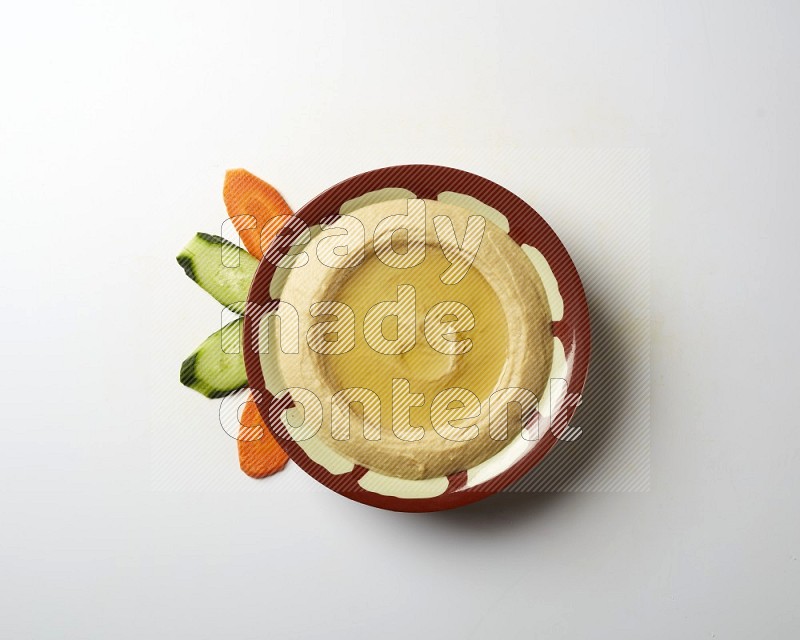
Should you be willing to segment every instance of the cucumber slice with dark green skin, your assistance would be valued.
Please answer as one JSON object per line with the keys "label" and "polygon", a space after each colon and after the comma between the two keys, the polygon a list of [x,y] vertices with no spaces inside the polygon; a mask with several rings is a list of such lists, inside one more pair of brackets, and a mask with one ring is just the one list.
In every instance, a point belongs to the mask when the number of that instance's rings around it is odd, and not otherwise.
{"label": "cucumber slice with dark green skin", "polygon": [[247,380],[243,354],[241,345],[243,328],[243,319],[238,319],[208,337],[182,364],[180,374],[181,383],[210,398],[221,398],[237,390],[247,386]]}
{"label": "cucumber slice with dark green skin", "polygon": [[253,256],[222,237],[198,232],[178,255],[176,259],[187,275],[222,304],[238,313],[243,313],[248,293],[259,261]]}

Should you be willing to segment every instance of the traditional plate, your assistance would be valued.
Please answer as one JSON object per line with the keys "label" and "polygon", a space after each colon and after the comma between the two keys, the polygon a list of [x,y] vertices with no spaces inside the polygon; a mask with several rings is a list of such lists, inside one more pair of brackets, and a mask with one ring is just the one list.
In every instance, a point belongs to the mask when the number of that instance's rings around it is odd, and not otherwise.
{"label": "traditional plate", "polygon": [[[516,437],[499,452],[476,467],[444,477],[427,480],[409,480],[387,477],[342,459],[332,461],[324,451],[292,439],[283,423],[268,424],[272,433],[291,458],[306,472],[322,484],[342,495],[368,505],[397,511],[420,512],[450,509],[477,501],[501,490],[522,477],[544,458],[559,438],[569,439],[568,425],[580,400],[588,370],[590,347],[589,313],[583,288],[577,271],[565,248],[551,228],[533,208],[509,191],[485,178],[456,169],[430,165],[404,165],[374,170],[349,178],[325,191],[299,210],[296,215],[310,227],[331,219],[357,205],[353,200],[382,190],[393,197],[411,197],[440,200],[480,211],[501,227],[507,223],[509,236],[523,247],[542,278],[553,318],[554,351],[551,381],[539,404],[537,438]],[[270,287],[276,267],[263,259],[258,268],[249,294],[244,326],[244,345],[257,345],[257,329],[264,309],[277,304],[270,296]],[[254,389],[259,410],[266,417],[273,397],[267,389],[257,348],[245,347],[245,361],[249,384]],[[365,199],[381,198],[380,192]]]}

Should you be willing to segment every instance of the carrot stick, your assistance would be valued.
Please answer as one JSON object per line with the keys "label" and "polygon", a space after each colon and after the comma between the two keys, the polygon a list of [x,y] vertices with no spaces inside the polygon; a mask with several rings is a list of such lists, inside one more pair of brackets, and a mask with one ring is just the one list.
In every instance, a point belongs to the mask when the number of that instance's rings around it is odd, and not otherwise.
{"label": "carrot stick", "polygon": [[240,467],[246,474],[254,478],[262,478],[280,471],[285,466],[288,459],[287,455],[270,433],[261,417],[255,402],[251,393],[243,411],[239,435],[238,448]]}
{"label": "carrot stick", "polygon": [[270,229],[270,238],[262,238],[262,232],[270,219],[280,215],[292,215],[292,210],[275,188],[242,168],[227,171],[223,189],[223,197],[228,213],[248,252],[260,259],[263,255],[262,248],[267,246],[280,229]]}
{"label": "carrot stick", "polygon": [[[283,225],[270,220],[281,215],[292,215],[292,210],[275,188],[243,169],[233,169],[226,173],[223,189],[223,197],[228,213],[248,252],[260,259],[263,255],[262,247],[267,247]],[[269,432],[259,413],[251,392],[242,415],[238,443],[238,451],[241,470],[253,478],[262,478],[281,470],[289,458]]]}

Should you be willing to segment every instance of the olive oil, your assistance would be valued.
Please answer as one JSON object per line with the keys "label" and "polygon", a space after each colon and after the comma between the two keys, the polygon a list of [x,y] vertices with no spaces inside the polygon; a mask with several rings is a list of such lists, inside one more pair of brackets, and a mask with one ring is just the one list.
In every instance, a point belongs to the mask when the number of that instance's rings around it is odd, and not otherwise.
{"label": "olive oil", "polygon": [[[319,356],[322,369],[336,390],[357,387],[373,390],[381,400],[382,434],[391,434],[392,380],[400,377],[409,381],[411,392],[424,394],[425,404],[411,407],[411,424],[431,430],[430,403],[438,393],[448,388],[459,387],[469,390],[479,398],[486,399],[492,391],[506,360],[509,330],[502,307],[495,293],[478,269],[472,267],[457,284],[444,284],[439,277],[450,265],[439,246],[427,245],[424,260],[416,266],[402,269],[387,266],[373,255],[345,276],[332,298],[349,306],[355,314],[356,337],[354,348],[346,353]],[[415,294],[413,346],[398,354],[381,353],[371,346],[365,334],[365,319],[370,309],[379,301],[397,300],[398,286],[411,285]],[[459,341],[465,353],[442,353],[426,337],[426,314],[439,303],[460,302],[470,312],[456,311],[439,319],[429,317],[427,330],[436,332],[436,324],[456,320],[469,329],[448,334],[446,324],[437,332],[449,342]],[[398,339],[398,316],[387,315],[380,326],[384,339]]]}

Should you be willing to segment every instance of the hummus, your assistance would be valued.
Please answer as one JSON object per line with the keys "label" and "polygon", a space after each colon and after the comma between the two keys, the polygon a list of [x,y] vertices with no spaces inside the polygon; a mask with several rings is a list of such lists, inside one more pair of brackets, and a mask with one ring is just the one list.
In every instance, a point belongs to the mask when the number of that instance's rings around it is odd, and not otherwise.
{"label": "hummus", "polygon": [[[262,318],[261,337],[266,325],[275,328],[263,344],[269,344],[269,352],[261,354],[262,368],[286,388],[305,389],[321,401],[312,408],[306,392],[291,395],[303,405],[303,421],[317,420],[312,436],[352,462],[385,475],[412,480],[436,478],[476,466],[500,451],[518,434],[530,408],[530,398],[540,398],[547,383],[553,357],[552,318],[543,282],[523,250],[499,227],[461,207],[433,200],[402,199],[366,205],[313,233],[295,267],[282,274],[281,306],[290,305],[296,313],[299,336],[293,348],[276,344],[278,326]],[[408,215],[409,228],[393,230],[387,219],[401,220]],[[293,323],[280,318],[280,334]]]}

